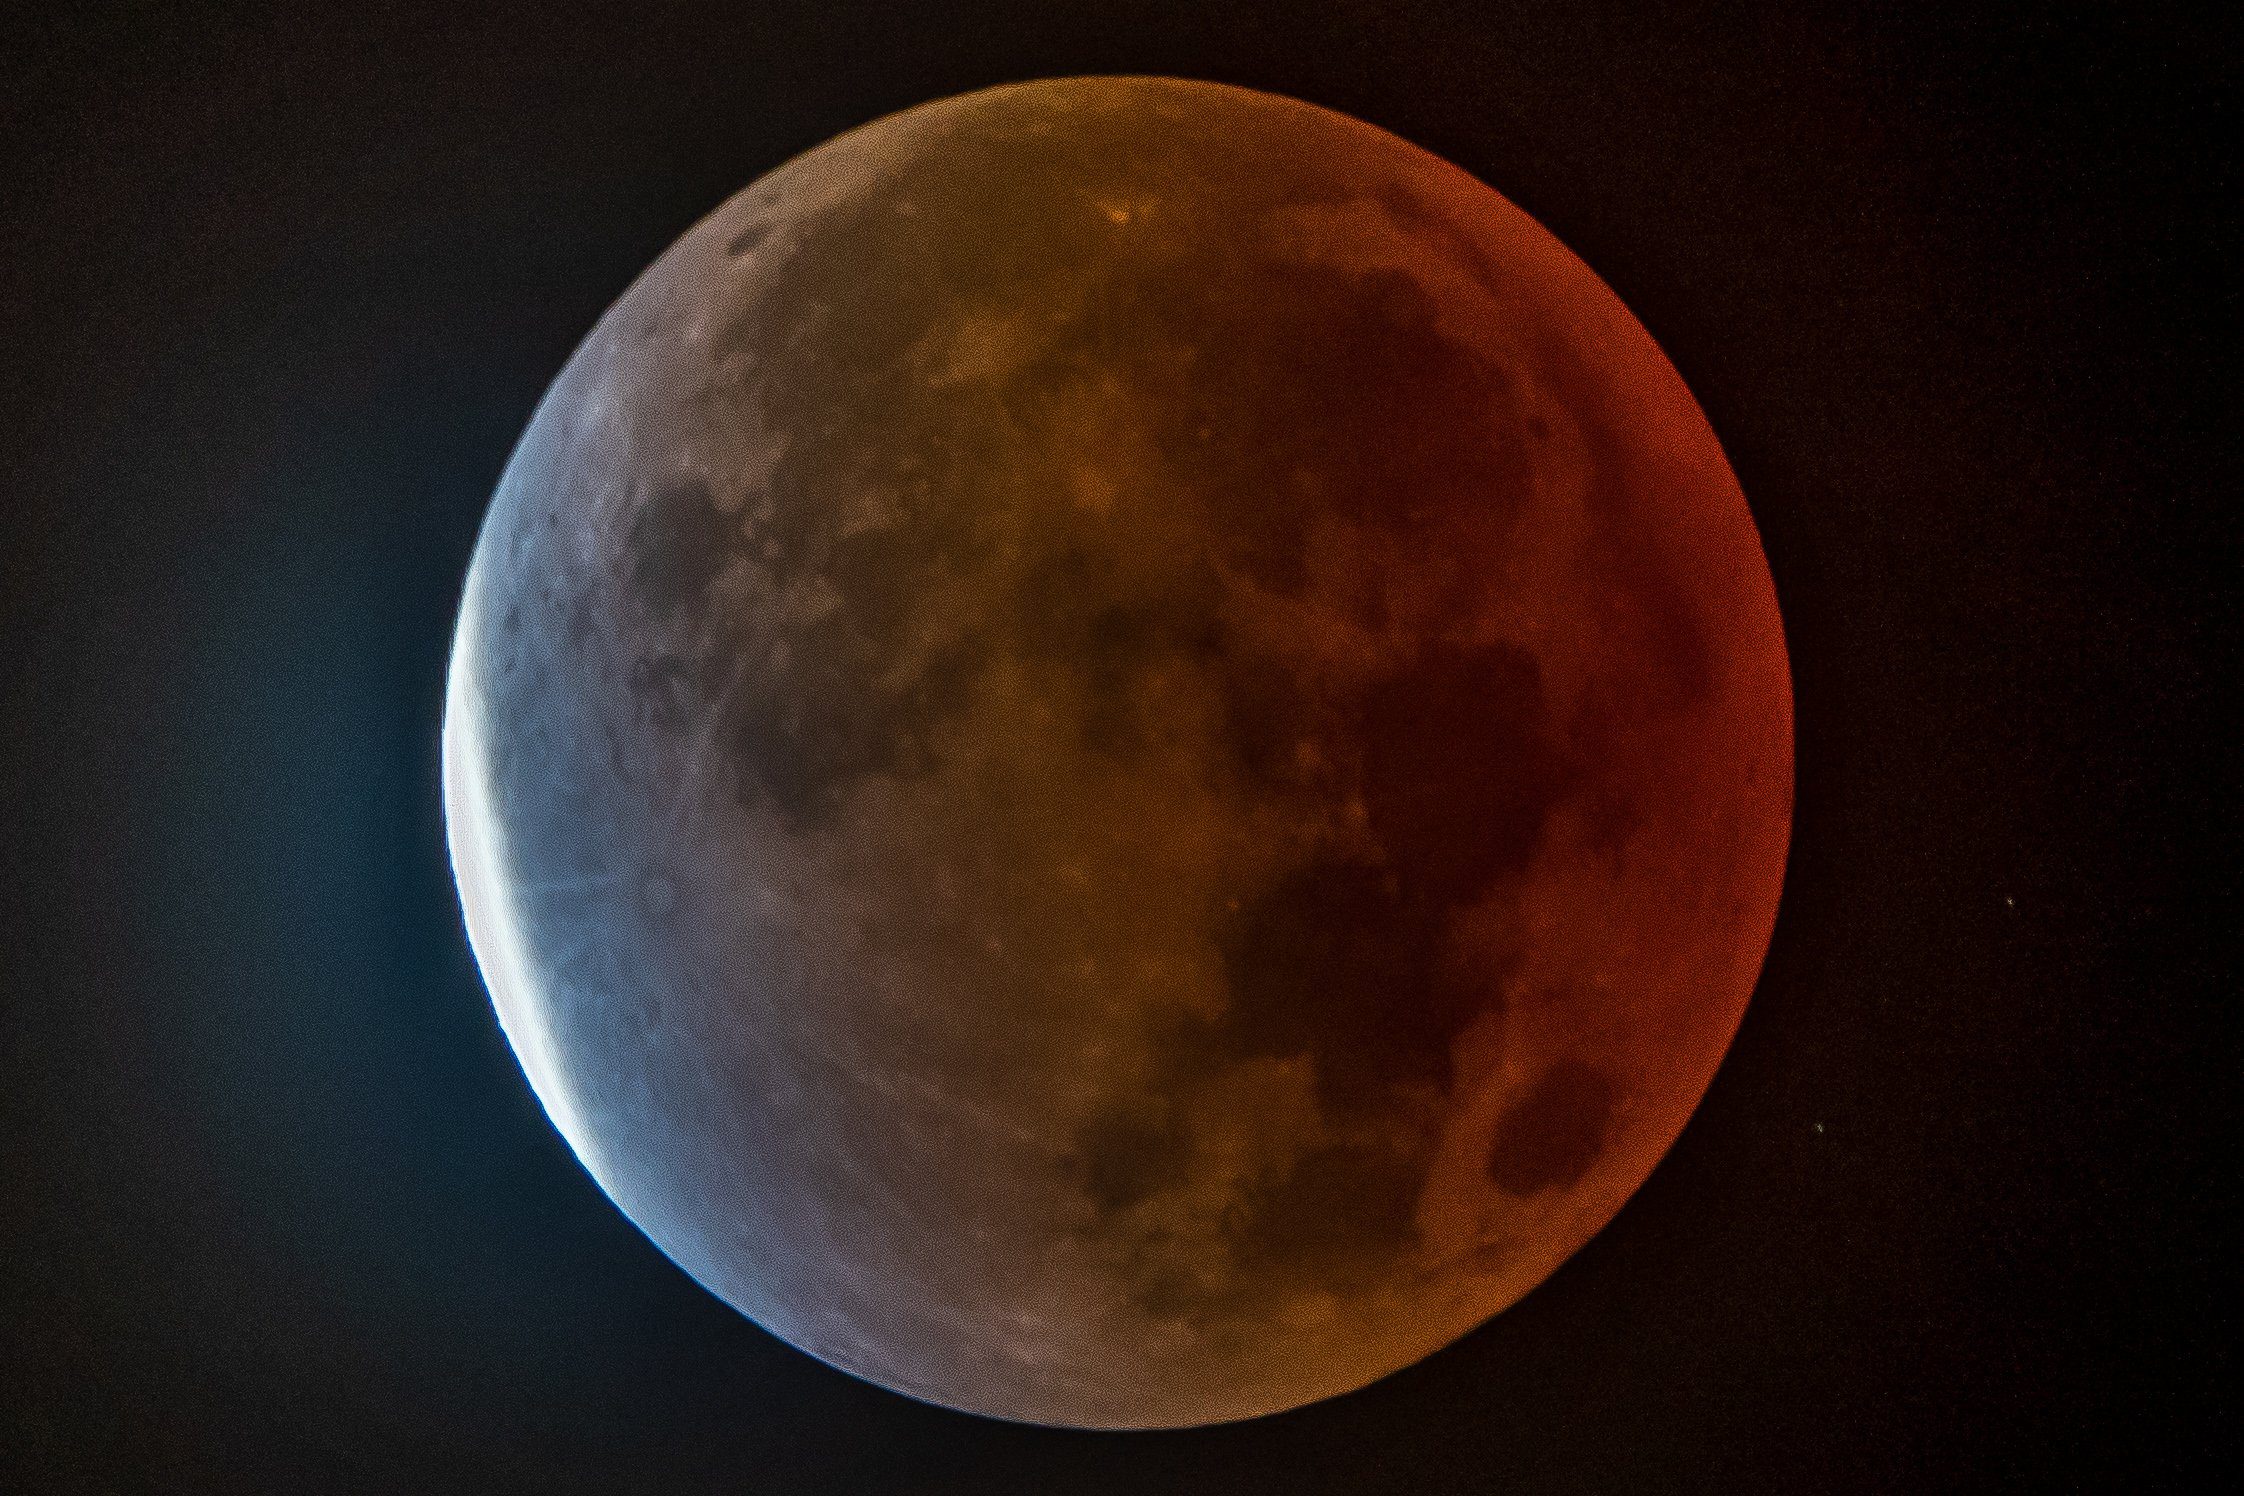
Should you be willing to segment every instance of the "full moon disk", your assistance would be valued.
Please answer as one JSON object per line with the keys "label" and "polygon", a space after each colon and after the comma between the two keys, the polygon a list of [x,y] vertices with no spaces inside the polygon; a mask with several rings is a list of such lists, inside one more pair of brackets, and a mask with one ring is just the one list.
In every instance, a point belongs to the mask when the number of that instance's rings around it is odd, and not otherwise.
{"label": "full moon disk", "polygon": [[1465,173],[1373,127],[1292,100],[1181,80],[1101,77],[1007,87],[925,105],[850,132],[762,178],[684,236],[610,310],[564,368],[511,459],[475,552],[456,638],[444,731],[447,819],[467,922],[507,1035],[551,1118],[614,1201],[698,1281],[787,1341],[865,1378],[941,1404],[1035,1422],[1130,1428],[1242,1419],[1351,1389],[1436,1350],[1528,1292],[1611,1218],[1679,1134],[1737,1027],[1771,932],[1791,819],[1791,706],[1781,624],[1753,522],[1715,439],[1677,374],[1615,296],[1545,230]]}

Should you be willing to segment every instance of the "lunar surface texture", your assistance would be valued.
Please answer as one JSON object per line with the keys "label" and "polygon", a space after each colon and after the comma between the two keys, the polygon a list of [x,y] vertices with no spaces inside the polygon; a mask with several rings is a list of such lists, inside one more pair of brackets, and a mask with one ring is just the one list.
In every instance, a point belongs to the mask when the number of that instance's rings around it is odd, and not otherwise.
{"label": "lunar surface texture", "polygon": [[449,834],[469,930],[505,1031],[547,1112],[603,1189],[686,1272],[774,1334],[857,1376],[939,1404],[1048,1425],[1151,1428],[1249,1418],[1353,1389],[1437,1350],[1528,1293],[1610,1219],[1679,1135],[1739,1024],[1773,927],[1792,795],[1790,681],[1774,590],[1743,495],[1690,392],[1615,294],[1530,217],[1462,171],[1374,127],[1289,99],[1181,80],[1095,77],[1011,86],[928,104],[856,129],[772,171],[683,236],[607,312],[553,384],[508,465],[473,557],[452,658],[443,742]]}

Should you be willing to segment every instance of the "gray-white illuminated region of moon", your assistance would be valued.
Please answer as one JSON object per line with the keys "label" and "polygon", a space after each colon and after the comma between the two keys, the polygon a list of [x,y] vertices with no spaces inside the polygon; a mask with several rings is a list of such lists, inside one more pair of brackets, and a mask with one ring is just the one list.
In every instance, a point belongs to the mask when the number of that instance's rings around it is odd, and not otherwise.
{"label": "gray-white illuminated region of moon", "polygon": [[1110,77],[1018,85],[929,104],[857,129],[773,171],[686,234],[605,315],[556,380],[507,467],[473,558],[453,655],[444,737],[448,823],[467,923],[508,1037],[553,1121],[616,1204],[699,1282],[788,1342],[877,1383],[964,1410],[1053,1424],[1138,1428],[1242,1419],[1352,1389],[1438,1349],[1524,1295],[1611,1218],[1679,1134],[1736,1029],[1771,932],[1791,819],[1790,683],[1773,589],[1745,501],[1692,396],[1620,301],[1545,230],[1465,173],[1370,126],[1297,102],[1210,84]]}

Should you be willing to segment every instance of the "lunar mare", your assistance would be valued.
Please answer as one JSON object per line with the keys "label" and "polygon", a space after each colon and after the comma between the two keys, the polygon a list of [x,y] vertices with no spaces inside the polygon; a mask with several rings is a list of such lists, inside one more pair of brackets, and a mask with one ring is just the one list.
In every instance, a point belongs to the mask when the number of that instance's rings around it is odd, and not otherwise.
{"label": "lunar mare", "polygon": [[1247,1418],[1352,1389],[1441,1347],[1526,1294],[1609,1219],[1677,1137],[1741,1020],[1773,924],[1791,818],[1791,696],[1776,600],[1744,498],[1689,391],[1620,301],[1538,224],[1458,169],[1368,125],[1288,99],[1179,80],[1100,77],[996,88],[881,119],[779,167],[688,232],[603,317],[546,396],[505,472],[470,566],[444,725],[447,817],[468,926],[506,1032],[553,1121],[616,1203],[695,1279],[778,1335],[839,1367],[920,1398],[1005,1418],[1106,1428]]}

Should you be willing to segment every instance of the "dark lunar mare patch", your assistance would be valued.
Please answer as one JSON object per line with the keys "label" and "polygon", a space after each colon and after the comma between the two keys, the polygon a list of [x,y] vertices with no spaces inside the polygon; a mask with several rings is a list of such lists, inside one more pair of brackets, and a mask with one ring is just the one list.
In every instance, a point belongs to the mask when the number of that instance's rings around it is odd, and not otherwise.
{"label": "dark lunar mare patch", "polygon": [[666,621],[699,615],[709,589],[730,559],[739,553],[743,537],[737,521],[717,506],[707,483],[695,476],[674,481],[656,490],[639,508],[629,529],[633,588],[649,616]]}
{"label": "dark lunar mare patch", "polygon": [[1524,872],[1540,846],[1550,813],[1580,777],[1562,748],[1563,735],[1544,698],[1538,661],[1522,648],[1501,644],[1467,650],[1438,645],[1417,663],[1372,685],[1360,704],[1362,791],[1374,833],[1409,895],[1443,906],[1475,899],[1499,876]]}
{"label": "dark lunar mare patch", "polygon": [[1185,1181],[1188,1142],[1168,1110],[1139,1107],[1104,1112],[1077,1136],[1073,1162],[1078,1181],[1088,1198],[1103,1214],[1125,1210]]}
{"label": "dark lunar mare patch", "polygon": [[1440,246],[1457,263],[1462,265],[1485,292],[1494,297],[1502,297],[1506,280],[1492,259],[1471,236],[1460,229],[1446,210],[1401,184],[1385,184],[1374,194],[1383,208],[1401,225]]}
{"label": "dark lunar mare patch", "polygon": [[1289,664],[1263,655],[1242,653],[1224,658],[1220,681],[1224,715],[1224,746],[1244,791],[1254,797],[1316,796],[1328,803],[1338,792],[1332,752],[1339,734],[1331,708]]}
{"label": "dark lunar mare patch", "polygon": [[935,763],[935,730],[960,710],[985,659],[980,647],[960,646],[940,652],[923,670],[897,685],[883,683],[878,653],[846,635],[846,625],[828,625],[803,631],[788,658],[751,674],[728,710],[728,736],[743,799],[768,803],[794,831],[828,825],[851,788],[868,775],[923,772]]}
{"label": "dark lunar mare patch", "polygon": [[1444,1083],[1448,1037],[1462,1021],[1457,993],[1438,981],[1442,909],[1403,897],[1393,876],[1379,867],[1335,858],[1315,861],[1244,905],[1222,942],[1230,1005],[1219,1034],[1225,1048],[1242,1057],[1311,1055],[1316,1062],[1320,1102],[1341,1114],[1375,1109],[1398,1085]]}
{"label": "dark lunar mare patch", "polygon": [[1601,1153],[1620,1094],[1606,1073],[1575,1059],[1555,1063],[1504,1116],[1496,1132],[1486,1168],[1491,1181],[1511,1195],[1525,1196],[1574,1183],[1585,1174]]}

